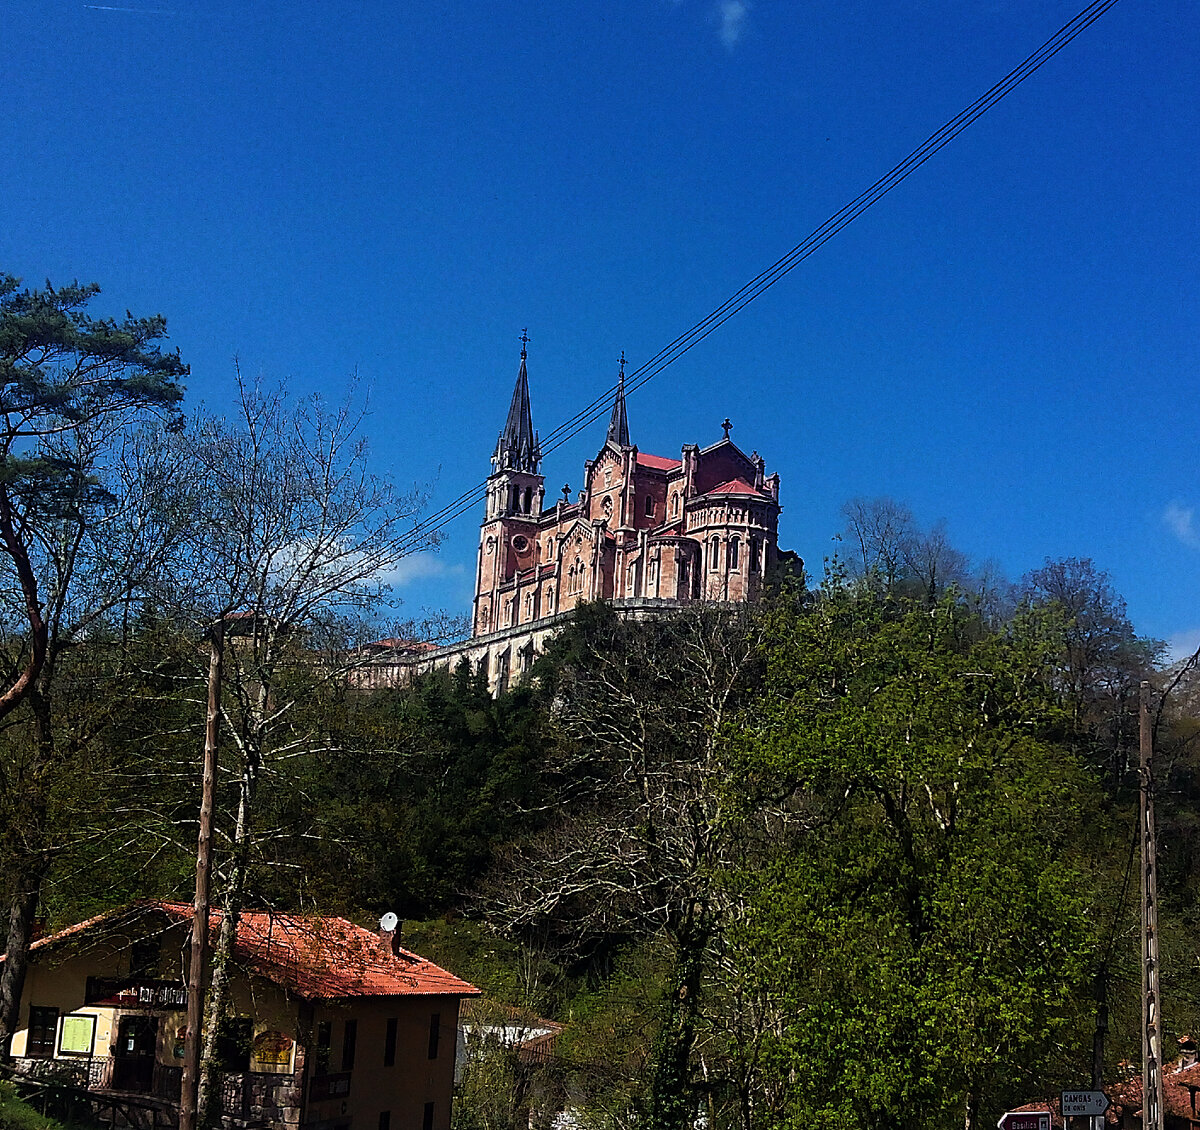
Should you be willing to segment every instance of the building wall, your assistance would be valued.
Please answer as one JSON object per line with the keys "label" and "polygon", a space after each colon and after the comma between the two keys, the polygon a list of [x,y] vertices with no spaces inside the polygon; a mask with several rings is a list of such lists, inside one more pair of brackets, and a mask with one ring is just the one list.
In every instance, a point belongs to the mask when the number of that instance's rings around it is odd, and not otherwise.
{"label": "building wall", "polygon": [[[420,996],[376,999],[363,998],[344,1004],[325,1002],[311,1010],[314,1034],[322,1023],[330,1024],[329,1078],[343,1074],[348,1023],[354,1025],[354,1048],[348,1094],[309,1099],[303,1124],[321,1130],[347,1126],[352,1130],[377,1130],[386,1123],[387,1130],[425,1130],[426,1109],[431,1105],[433,1130],[448,1130],[450,1123],[458,1010],[457,997]],[[386,1063],[389,1024],[396,1024],[393,1063]]]}

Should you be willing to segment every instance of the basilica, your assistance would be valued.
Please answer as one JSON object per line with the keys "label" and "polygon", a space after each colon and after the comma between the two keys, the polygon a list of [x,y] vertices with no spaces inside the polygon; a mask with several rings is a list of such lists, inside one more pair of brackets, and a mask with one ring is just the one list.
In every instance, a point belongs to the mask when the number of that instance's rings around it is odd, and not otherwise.
{"label": "basilica", "polygon": [[536,622],[593,600],[741,601],[756,595],[776,548],[779,476],[767,474],[759,454],[746,455],[730,440],[727,422],[723,438],[710,446],[683,445],[678,459],[641,452],[630,440],[622,367],[605,443],[594,459],[585,462],[583,488],[575,499],[563,497],[546,506],[539,444],[532,422],[524,347],[508,416],[493,453],[479,548],[473,615],[474,637]]}
{"label": "basilica", "polygon": [[763,457],[742,452],[729,438],[730,422],[725,420],[722,438],[707,447],[683,444],[678,458],[644,453],[631,441],[625,399],[623,359],[604,445],[584,466],[583,487],[573,499],[565,487],[561,497],[547,504],[539,438],[533,427],[524,339],[519,368],[507,417],[493,453],[478,552],[470,639],[447,647],[394,656],[396,670],[389,676],[387,656],[379,655],[363,685],[395,685],[410,670],[457,665],[465,658],[500,692],[527,670],[540,649],[577,604],[604,599],[629,615],[641,615],[695,601],[738,602],[754,598],[775,558],[779,503],[779,475],[766,475]]}

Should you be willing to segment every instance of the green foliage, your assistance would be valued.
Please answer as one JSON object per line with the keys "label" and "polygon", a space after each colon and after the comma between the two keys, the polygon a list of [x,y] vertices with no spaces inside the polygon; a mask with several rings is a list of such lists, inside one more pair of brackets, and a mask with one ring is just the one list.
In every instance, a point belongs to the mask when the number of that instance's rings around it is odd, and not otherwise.
{"label": "green foliage", "polygon": [[1058,1031],[1072,1022],[1096,945],[1088,917],[1096,880],[1074,832],[1094,815],[1098,790],[1078,763],[1040,738],[1057,720],[1051,639],[1039,617],[1021,617],[1002,633],[991,633],[953,601],[910,612],[844,591],[829,595],[809,617],[778,616],[769,629],[768,711],[742,738],[748,771],[790,778],[805,809],[804,832],[746,883],[754,908],[739,939],[759,974],[778,989],[785,1022],[771,1053],[794,1077],[783,1125],[918,1127],[961,1125],[964,1116],[1017,1099],[1044,1070]]}
{"label": "green foliage", "polygon": [[0,1079],[0,1130],[65,1130],[65,1126],[77,1123],[65,1123],[43,1113],[28,1102],[20,1098],[16,1086],[9,1080]]}
{"label": "green foliage", "polygon": [[178,381],[189,372],[177,353],[164,353],[158,344],[166,335],[166,320],[160,315],[140,319],[128,314],[124,321],[91,318],[84,309],[101,289],[95,284],[73,283],[55,290],[48,282],[44,290],[20,289],[20,279],[0,273],[0,415],[21,421],[16,429],[25,436],[41,434],[61,421],[76,425],[101,414],[110,414],[149,404],[172,405],[183,396]]}

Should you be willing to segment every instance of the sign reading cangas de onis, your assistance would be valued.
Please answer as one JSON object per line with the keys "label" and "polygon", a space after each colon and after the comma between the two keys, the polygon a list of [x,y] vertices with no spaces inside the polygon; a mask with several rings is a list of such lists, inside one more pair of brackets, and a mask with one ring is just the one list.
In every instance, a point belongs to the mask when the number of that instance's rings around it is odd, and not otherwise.
{"label": "sign reading cangas de onis", "polygon": [[1065,1117],[1076,1116],[1100,1116],[1106,1112],[1110,1104],[1108,1097],[1100,1090],[1063,1090],[1060,1095],[1062,1112]]}

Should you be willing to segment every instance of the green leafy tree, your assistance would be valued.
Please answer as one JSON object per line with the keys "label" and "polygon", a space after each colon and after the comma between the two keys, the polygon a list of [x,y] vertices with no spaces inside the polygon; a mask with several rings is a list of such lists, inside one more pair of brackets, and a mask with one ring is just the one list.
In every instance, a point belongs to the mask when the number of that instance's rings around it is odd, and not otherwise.
{"label": "green leafy tree", "polygon": [[1055,638],[1042,616],[1022,616],[1003,632],[991,632],[953,600],[907,612],[872,596],[834,589],[808,615],[779,614],[769,624],[766,711],[743,735],[747,772],[794,782],[805,812],[804,828],[765,870],[747,874],[745,893],[753,908],[742,925],[743,960],[777,996],[778,1018],[768,1049],[776,1076],[787,1081],[786,1101],[766,1125],[905,1129],[977,1125],[1048,1077],[1060,1034],[1074,1022],[1095,949],[1088,904],[1096,885],[1078,834],[1096,800],[1096,784],[1068,753],[1044,740],[1061,714],[1054,680]]}
{"label": "green leafy tree", "polygon": [[51,819],[51,793],[81,747],[76,740],[58,741],[55,690],[63,653],[109,630],[127,614],[134,594],[163,565],[178,537],[179,510],[164,503],[172,491],[169,459],[157,437],[134,432],[141,421],[172,416],[182,393],[179,382],[188,370],[176,353],[163,353],[164,318],[94,319],[85,310],[99,289],[93,284],[22,291],[18,279],[3,274],[0,278],[0,569],[4,583],[0,590],[0,718],[26,731],[8,742],[0,768],[0,793],[5,794],[9,817],[0,886],[8,902],[6,956],[0,975],[0,1057],[6,1057],[16,1023],[29,943],[44,880],[61,846]]}

